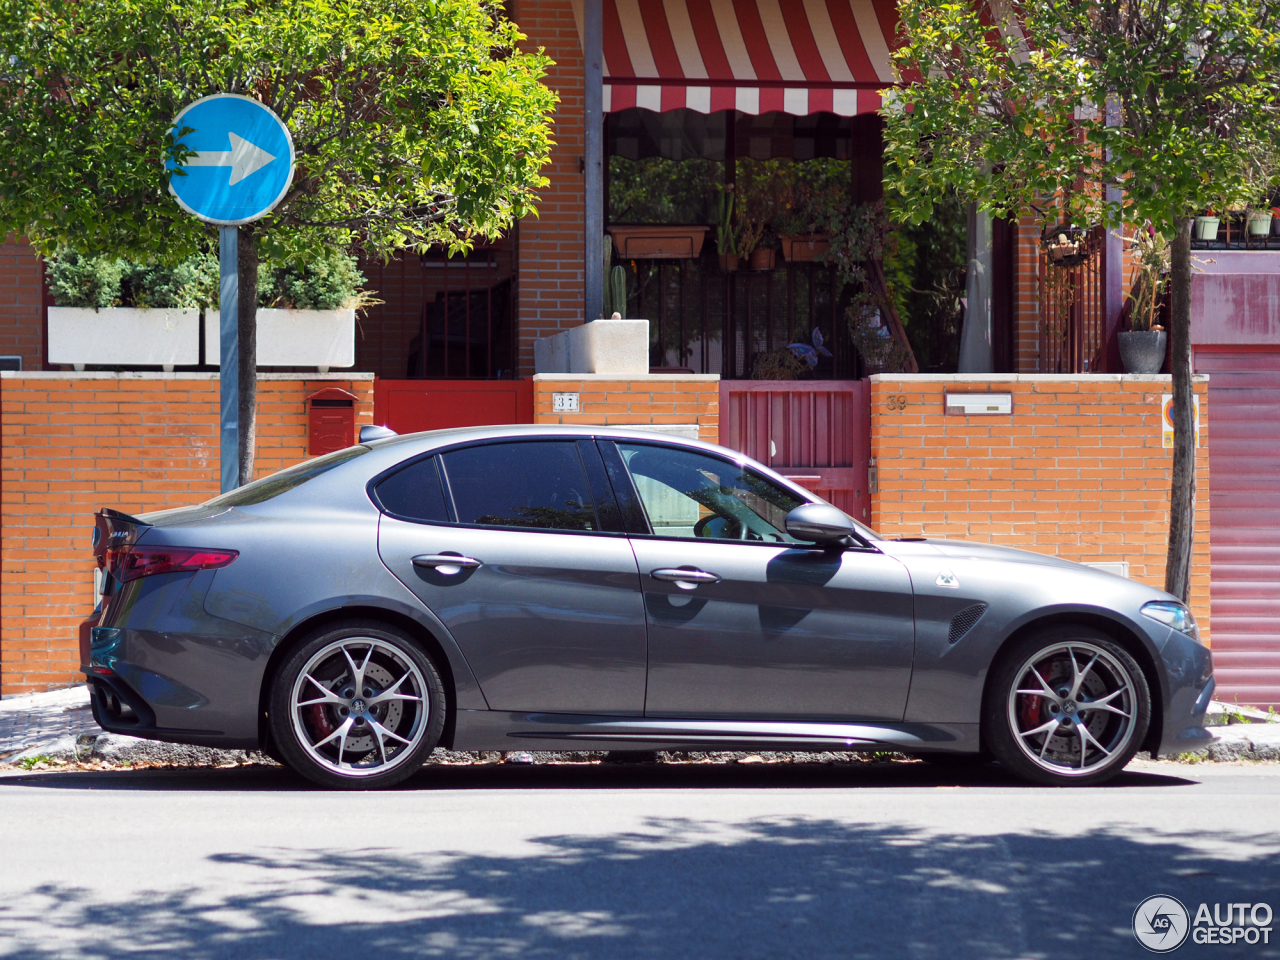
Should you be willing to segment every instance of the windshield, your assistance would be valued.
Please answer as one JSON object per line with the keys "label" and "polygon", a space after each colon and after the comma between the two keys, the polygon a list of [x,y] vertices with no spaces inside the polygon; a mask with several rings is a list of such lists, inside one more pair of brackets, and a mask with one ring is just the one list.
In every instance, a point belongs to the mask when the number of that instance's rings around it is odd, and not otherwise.
{"label": "windshield", "polygon": [[207,501],[206,505],[232,507],[259,504],[282,494],[345,462],[369,451],[368,446],[356,446],[304,461],[293,466],[259,479]]}

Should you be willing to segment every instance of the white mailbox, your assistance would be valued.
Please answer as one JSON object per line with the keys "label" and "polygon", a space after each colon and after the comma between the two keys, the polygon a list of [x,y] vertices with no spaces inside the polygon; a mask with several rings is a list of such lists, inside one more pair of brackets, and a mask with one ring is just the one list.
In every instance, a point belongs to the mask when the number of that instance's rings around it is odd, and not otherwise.
{"label": "white mailbox", "polygon": [[1012,395],[1008,393],[946,393],[945,398],[945,413],[951,415],[1012,415]]}

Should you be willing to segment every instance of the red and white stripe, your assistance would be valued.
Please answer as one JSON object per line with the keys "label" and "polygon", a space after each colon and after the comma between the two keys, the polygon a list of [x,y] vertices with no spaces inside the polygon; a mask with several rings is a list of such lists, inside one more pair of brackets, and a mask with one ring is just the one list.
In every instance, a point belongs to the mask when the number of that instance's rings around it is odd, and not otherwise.
{"label": "red and white stripe", "polygon": [[881,104],[880,90],[895,83],[889,58],[898,25],[895,0],[603,0],[604,109],[611,112],[638,106],[656,111],[686,108],[705,113],[731,109],[753,114],[779,111],[800,116],[823,111],[845,116],[876,111]]}

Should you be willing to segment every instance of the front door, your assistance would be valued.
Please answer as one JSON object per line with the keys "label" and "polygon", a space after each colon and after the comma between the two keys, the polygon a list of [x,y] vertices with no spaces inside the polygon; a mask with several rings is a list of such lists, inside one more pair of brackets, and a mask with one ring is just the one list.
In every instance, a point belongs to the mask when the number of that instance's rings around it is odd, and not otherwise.
{"label": "front door", "polygon": [[618,457],[626,464],[653,533],[632,538],[640,574],[649,629],[649,673],[645,715],[656,717],[827,720],[902,720],[909,686],[914,644],[913,594],[904,565],[872,548],[830,552],[798,544],[785,533],[785,515],[802,501],[760,474],[708,454],[648,443],[602,444],[606,458]]}
{"label": "front door", "polygon": [[491,709],[504,711],[632,715],[643,713],[646,660],[646,628],[634,556],[618,524],[610,521],[612,502],[599,453],[590,441],[545,440],[474,444],[412,462],[378,483],[374,494],[384,512],[379,533],[379,553],[389,568],[447,626],[474,672]]}

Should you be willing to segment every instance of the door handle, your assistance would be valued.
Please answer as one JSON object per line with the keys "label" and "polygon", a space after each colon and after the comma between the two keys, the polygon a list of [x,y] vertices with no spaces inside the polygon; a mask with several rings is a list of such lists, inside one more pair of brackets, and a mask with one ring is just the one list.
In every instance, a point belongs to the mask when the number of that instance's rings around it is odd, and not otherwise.
{"label": "door handle", "polygon": [[420,567],[433,568],[438,573],[449,576],[455,575],[465,569],[473,569],[482,565],[481,561],[473,558],[457,555],[441,554],[439,555],[420,555],[412,558],[413,566]]}
{"label": "door handle", "polygon": [[722,579],[716,574],[696,569],[659,568],[651,571],[650,576],[655,579],[670,582],[674,582],[680,585],[694,585],[702,583],[713,583],[718,582]]}

